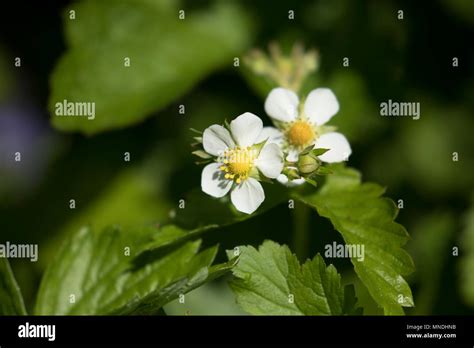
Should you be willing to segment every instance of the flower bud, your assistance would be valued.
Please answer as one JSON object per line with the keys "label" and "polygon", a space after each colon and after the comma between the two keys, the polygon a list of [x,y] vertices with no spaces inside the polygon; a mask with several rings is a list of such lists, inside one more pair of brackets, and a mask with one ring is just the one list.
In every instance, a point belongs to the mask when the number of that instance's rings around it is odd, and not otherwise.
{"label": "flower bud", "polygon": [[304,176],[309,175],[316,171],[320,166],[320,162],[318,158],[310,153],[300,155],[297,163],[298,169],[301,175]]}
{"label": "flower bud", "polygon": [[286,175],[287,176],[289,180],[293,180],[301,178],[300,177],[299,173],[298,175],[298,170],[294,168],[288,168],[288,167],[284,169],[282,173]]}

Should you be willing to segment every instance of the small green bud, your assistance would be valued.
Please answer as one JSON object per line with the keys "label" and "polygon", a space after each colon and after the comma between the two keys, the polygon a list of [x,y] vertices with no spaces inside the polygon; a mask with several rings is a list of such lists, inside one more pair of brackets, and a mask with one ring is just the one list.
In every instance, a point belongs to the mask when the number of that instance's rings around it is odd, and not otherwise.
{"label": "small green bud", "polygon": [[283,170],[283,174],[284,174],[287,176],[289,180],[293,180],[301,178],[300,177],[300,176],[297,169],[287,167]]}
{"label": "small green bud", "polygon": [[299,156],[298,163],[297,163],[300,174],[304,176],[309,175],[316,171],[320,166],[320,160],[316,157],[311,154],[312,153],[308,153]]}

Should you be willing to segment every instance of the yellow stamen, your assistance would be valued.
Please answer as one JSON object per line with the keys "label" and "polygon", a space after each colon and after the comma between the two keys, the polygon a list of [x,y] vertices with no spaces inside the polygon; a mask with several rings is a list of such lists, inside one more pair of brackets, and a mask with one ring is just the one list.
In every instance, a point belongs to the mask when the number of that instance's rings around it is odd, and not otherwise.
{"label": "yellow stamen", "polygon": [[219,168],[226,173],[224,176],[226,179],[230,179],[234,180],[239,185],[243,180],[247,179],[252,168],[257,155],[254,149],[250,147],[244,148],[237,147],[233,149],[224,151],[223,165]]}
{"label": "yellow stamen", "polygon": [[316,134],[314,130],[312,125],[308,122],[304,120],[298,120],[293,123],[289,129],[287,133],[288,141],[293,145],[299,147],[304,147],[309,145],[313,142],[316,137]]}

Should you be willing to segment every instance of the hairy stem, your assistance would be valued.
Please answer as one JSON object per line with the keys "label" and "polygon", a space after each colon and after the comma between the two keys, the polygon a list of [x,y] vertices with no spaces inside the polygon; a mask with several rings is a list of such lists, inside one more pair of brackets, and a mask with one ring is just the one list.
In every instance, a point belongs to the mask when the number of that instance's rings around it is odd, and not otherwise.
{"label": "hairy stem", "polygon": [[297,204],[292,211],[293,225],[293,249],[299,260],[303,262],[308,257],[309,235],[309,221],[311,212],[311,208],[303,204]]}

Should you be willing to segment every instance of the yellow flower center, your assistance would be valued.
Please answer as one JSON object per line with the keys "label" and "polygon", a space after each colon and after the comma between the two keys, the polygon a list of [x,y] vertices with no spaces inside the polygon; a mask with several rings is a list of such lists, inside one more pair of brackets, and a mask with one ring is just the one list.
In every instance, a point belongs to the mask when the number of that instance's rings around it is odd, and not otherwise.
{"label": "yellow flower center", "polygon": [[303,147],[311,144],[315,138],[316,134],[311,124],[306,121],[302,120],[298,120],[293,123],[289,129],[287,133],[287,137],[290,143],[295,146],[299,147]]}
{"label": "yellow flower center", "polygon": [[257,156],[256,151],[250,147],[243,148],[237,147],[231,150],[226,150],[223,155],[223,165],[219,168],[225,172],[225,178],[230,180],[234,180],[238,185],[243,180],[248,179],[249,173],[253,166],[253,163]]}

